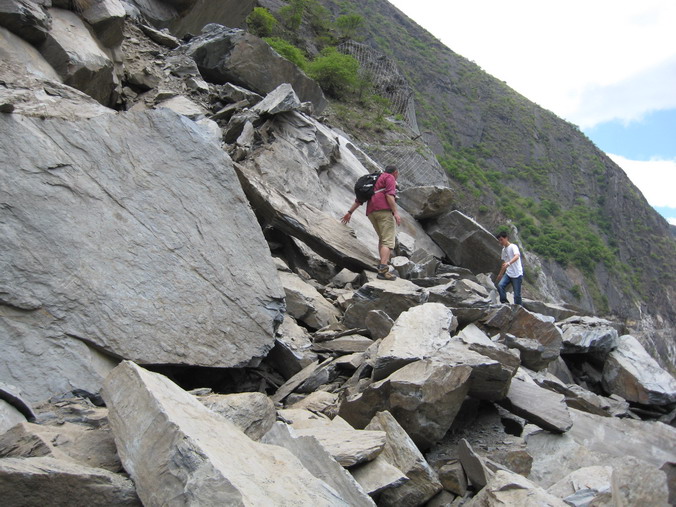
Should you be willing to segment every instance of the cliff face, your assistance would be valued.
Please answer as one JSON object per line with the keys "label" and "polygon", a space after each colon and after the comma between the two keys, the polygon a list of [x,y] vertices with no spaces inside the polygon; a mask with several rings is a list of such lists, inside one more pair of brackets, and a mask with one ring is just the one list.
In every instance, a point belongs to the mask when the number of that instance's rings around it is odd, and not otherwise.
{"label": "cliff face", "polygon": [[[516,227],[522,246],[533,261],[526,273],[532,287],[540,288],[540,296],[566,300],[590,311],[616,315],[624,319],[632,332],[638,334],[655,355],[662,356],[665,364],[673,364],[676,353],[673,337],[676,330],[674,244],[668,223],[652,209],[624,172],[574,126],[528,100],[444,45],[385,0],[367,0],[360,2],[342,2],[323,0],[324,4],[336,15],[354,11],[365,19],[367,43],[396,61],[414,90],[418,123],[428,143],[439,145],[438,158],[449,174],[452,186],[457,186],[457,208],[476,216],[486,227],[495,228],[510,222]],[[552,279],[556,282],[558,295],[546,290]]]}

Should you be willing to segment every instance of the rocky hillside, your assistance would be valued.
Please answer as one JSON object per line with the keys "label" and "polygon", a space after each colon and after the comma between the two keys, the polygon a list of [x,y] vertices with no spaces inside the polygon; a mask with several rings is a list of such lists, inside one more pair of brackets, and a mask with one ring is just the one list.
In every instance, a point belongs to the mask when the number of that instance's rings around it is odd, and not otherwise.
{"label": "rocky hillside", "polygon": [[[664,366],[674,369],[676,325],[676,269],[675,246],[667,221],[654,211],[621,169],[587,139],[579,129],[533,103],[482,70],[478,65],[456,54],[385,0],[368,0],[357,2],[322,0],[335,16],[353,13],[364,18],[363,42],[391,58],[400,68],[414,94],[417,121],[422,134],[449,175],[452,187],[457,188],[455,205],[494,231],[508,221],[518,229],[519,243],[528,251],[531,261],[527,263],[527,281],[544,298],[572,303],[594,313],[612,314],[626,322]],[[541,269],[549,280],[541,279]]]}
{"label": "rocky hillside", "polygon": [[[442,166],[421,143],[408,95],[394,89],[391,97],[401,97],[401,117],[365,129],[326,96],[318,83],[256,36],[238,28],[255,4],[240,1],[172,0],[11,0],[0,5],[0,474],[2,505],[528,505],[666,505],[675,501],[676,381],[650,354],[623,321],[589,315],[576,306],[528,297],[522,306],[498,303],[494,282],[500,249],[492,233],[460,209],[457,190],[446,185],[422,185],[412,167],[437,180],[446,178]],[[400,276],[393,282],[375,278],[376,235],[361,209],[347,227],[338,220],[353,202],[356,177],[381,168],[388,152],[382,139],[401,147],[401,225],[391,269]],[[355,42],[348,49],[376,68],[383,56]],[[387,59],[387,82],[401,84],[402,71]]]}

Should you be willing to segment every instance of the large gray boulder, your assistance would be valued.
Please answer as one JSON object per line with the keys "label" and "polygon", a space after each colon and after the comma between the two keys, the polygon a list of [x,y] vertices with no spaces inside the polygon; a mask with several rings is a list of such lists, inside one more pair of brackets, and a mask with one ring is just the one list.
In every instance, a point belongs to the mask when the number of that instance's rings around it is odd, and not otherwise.
{"label": "large gray boulder", "polygon": [[367,316],[371,310],[381,310],[393,320],[397,319],[401,313],[426,302],[428,298],[427,291],[406,280],[398,279],[394,281],[376,280],[363,285],[353,296],[343,318],[343,323],[349,328],[364,328]]}
{"label": "large gray boulder", "polygon": [[44,41],[51,27],[52,20],[45,7],[45,0],[3,0],[0,4],[0,26],[6,28],[33,45],[38,45]]}
{"label": "large gray boulder", "polygon": [[454,198],[454,191],[447,187],[437,186],[414,186],[403,189],[399,194],[399,205],[405,209],[417,220],[434,218],[449,211],[452,205]]}
{"label": "large gray boulder", "polygon": [[441,361],[426,359],[411,363],[401,368],[385,379],[374,383],[365,388],[363,392],[347,396],[340,405],[339,414],[354,426],[359,428],[364,427],[378,411],[390,411],[420,449],[427,449],[442,438],[451,426],[469,389],[469,379],[472,369],[467,365],[448,365]]}
{"label": "large gray boulder", "polygon": [[282,505],[286,504],[347,505],[334,489],[312,475],[293,454],[284,448],[255,442],[227,420],[211,411],[165,377],[145,370],[126,360],[108,376],[102,393],[109,410],[109,417],[120,457],[126,470],[134,481],[139,496],[145,505],[186,504],[199,505]]}
{"label": "large gray boulder", "polygon": [[553,318],[531,312],[518,305],[503,305],[485,318],[485,323],[488,327],[500,330],[502,337],[510,348],[520,349],[522,365],[537,371],[545,368],[560,356],[562,345],[562,332],[554,323]]}
{"label": "large gray boulder", "polygon": [[373,362],[374,373],[373,378],[377,381],[388,376],[399,368],[409,363],[434,356],[438,351],[450,341],[452,333],[457,326],[457,320],[449,309],[438,303],[427,303],[413,308],[399,315],[390,332],[380,343]]}
{"label": "large gray boulder", "polygon": [[0,210],[3,244],[0,254],[2,298],[3,355],[0,359],[0,380],[19,386],[32,401],[77,387],[96,392],[110,366],[101,353],[145,363],[163,363],[226,367],[244,366],[265,356],[274,344],[274,331],[282,309],[284,295],[262,233],[238,183],[229,158],[215,145],[208,142],[193,122],[165,110],[135,114],[105,115],[80,123],[55,120],[35,120],[14,115],[0,115],[0,142],[5,156],[0,164],[1,178],[7,189]]}
{"label": "large gray boulder", "polygon": [[327,102],[319,85],[307,76],[294,64],[277,53],[261,39],[241,29],[229,28],[215,24],[210,24],[204,27],[203,33],[190,41],[185,50],[195,61],[203,77],[209,81],[218,84],[229,82],[252,90],[261,94],[267,94],[283,83],[289,82],[302,102],[312,102],[315,112],[319,113],[326,107]]}
{"label": "large gray boulder", "polygon": [[89,95],[102,104],[108,106],[114,104],[116,99],[116,88],[118,84],[114,69],[114,64],[107,54],[102,50],[81,19],[73,12],[61,9],[51,9],[52,27],[46,39],[39,48],[44,57],[59,74],[65,83]]}
{"label": "large gray boulder", "polygon": [[442,249],[452,264],[469,269],[475,273],[497,272],[500,266],[500,258],[501,248],[495,236],[471,218],[458,211],[454,210],[439,217],[426,227],[427,232]]}
{"label": "large gray boulder", "polygon": [[561,352],[564,354],[590,354],[601,360],[605,360],[607,354],[617,346],[618,334],[612,322],[603,319],[586,317],[571,317],[557,324],[561,327],[563,343]]}
{"label": "large gray boulder", "polygon": [[623,335],[617,339],[617,348],[609,354],[603,369],[603,387],[609,393],[618,395],[629,401],[649,405],[668,405],[676,401],[676,379],[668,372],[661,368],[657,362],[651,357],[637,339],[630,335]]}

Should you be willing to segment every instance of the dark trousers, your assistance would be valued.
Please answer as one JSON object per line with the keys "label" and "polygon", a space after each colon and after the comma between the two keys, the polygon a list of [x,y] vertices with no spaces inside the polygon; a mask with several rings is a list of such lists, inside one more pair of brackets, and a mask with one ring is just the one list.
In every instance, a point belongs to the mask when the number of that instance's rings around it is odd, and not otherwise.
{"label": "dark trousers", "polygon": [[511,283],[513,289],[514,295],[514,303],[522,306],[521,289],[523,276],[512,278],[505,274],[498,284],[498,291],[501,303],[507,303],[506,291],[506,287]]}

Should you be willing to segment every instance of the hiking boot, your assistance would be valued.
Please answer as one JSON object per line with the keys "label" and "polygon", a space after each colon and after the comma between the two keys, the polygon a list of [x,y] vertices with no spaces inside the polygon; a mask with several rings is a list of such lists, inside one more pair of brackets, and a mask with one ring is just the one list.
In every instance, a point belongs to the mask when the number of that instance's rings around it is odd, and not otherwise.
{"label": "hiking boot", "polygon": [[377,278],[379,279],[392,281],[397,279],[396,275],[390,272],[389,267],[388,265],[379,265],[378,267],[378,271]]}

